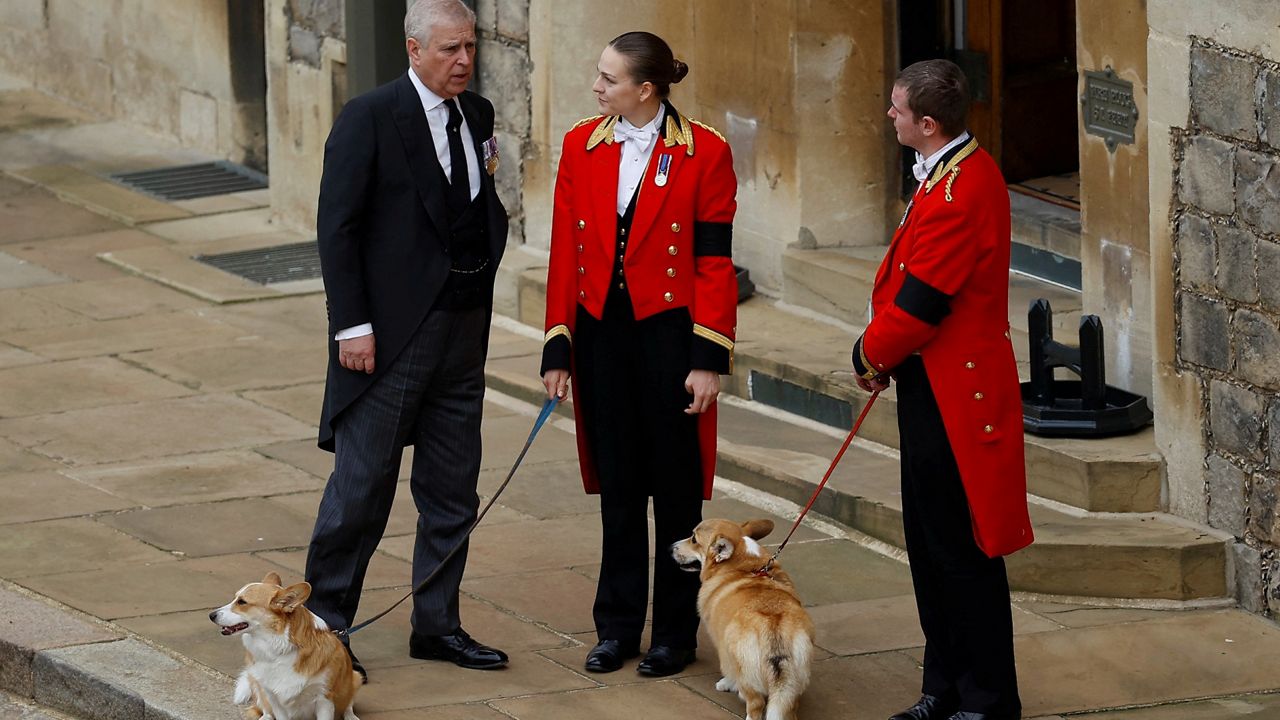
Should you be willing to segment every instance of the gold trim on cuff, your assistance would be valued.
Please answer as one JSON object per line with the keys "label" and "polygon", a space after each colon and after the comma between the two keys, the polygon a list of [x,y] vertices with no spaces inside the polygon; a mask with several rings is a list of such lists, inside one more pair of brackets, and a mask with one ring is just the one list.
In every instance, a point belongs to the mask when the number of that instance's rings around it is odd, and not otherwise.
{"label": "gold trim on cuff", "polygon": [[871,380],[882,373],[876,370],[876,366],[872,363],[866,355],[863,342],[860,340],[858,344],[858,349],[863,366],[869,369],[860,376],[866,380]]}
{"label": "gold trim on cuff", "polygon": [[567,338],[572,346],[572,335],[567,325],[561,324],[553,327],[547,331],[544,337],[544,345],[549,342],[554,338],[558,336],[563,336]]}
{"label": "gold trim on cuff", "polygon": [[726,336],[701,325],[695,324],[693,327],[694,334],[710,341],[727,349],[732,353],[734,346],[734,341]]}

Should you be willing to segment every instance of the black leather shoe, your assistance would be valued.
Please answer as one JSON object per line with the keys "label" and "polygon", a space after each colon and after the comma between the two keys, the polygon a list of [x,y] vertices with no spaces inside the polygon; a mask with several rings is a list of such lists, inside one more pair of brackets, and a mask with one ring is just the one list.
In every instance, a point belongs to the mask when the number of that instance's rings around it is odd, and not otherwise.
{"label": "black leather shoe", "polygon": [[361,676],[363,684],[368,684],[368,677],[365,669],[358,659],[351,650],[349,646],[344,645],[344,647],[351,660],[353,670]]}
{"label": "black leather shoe", "polygon": [[890,717],[889,720],[950,720],[957,711],[954,703],[945,702],[935,696],[924,694],[914,705]]}
{"label": "black leather shoe", "polygon": [[639,655],[639,650],[637,645],[624,646],[622,642],[617,640],[602,640],[595,645],[587,655],[584,666],[587,671],[598,673],[614,672],[622,667],[624,661]]}
{"label": "black leather shoe", "polygon": [[947,720],[995,720],[995,717],[984,713],[961,711],[950,716]]}
{"label": "black leather shoe", "polygon": [[643,675],[658,677],[668,676],[681,672],[684,668],[695,660],[695,649],[679,649],[668,646],[656,645],[651,647],[637,667],[637,672]]}
{"label": "black leather shoe", "polygon": [[452,634],[439,636],[429,636],[413,633],[410,637],[410,656],[417,659],[444,660],[452,662],[461,667],[472,669],[498,669],[506,666],[509,658],[504,652],[478,643],[464,630],[460,628]]}

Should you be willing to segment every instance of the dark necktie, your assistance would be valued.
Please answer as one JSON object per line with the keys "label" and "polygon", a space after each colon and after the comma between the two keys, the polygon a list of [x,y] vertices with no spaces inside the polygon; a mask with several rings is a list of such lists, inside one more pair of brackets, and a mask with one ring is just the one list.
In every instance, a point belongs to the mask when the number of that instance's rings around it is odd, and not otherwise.
{"label": "dark necktie", "polygon": [[449,113],[446,127],[451,161],[450,183],[448,194],[448,203],[456,218],[467,208],[471,201],[467,160],[460,131],[463,118],[455,98],[444,101]]}

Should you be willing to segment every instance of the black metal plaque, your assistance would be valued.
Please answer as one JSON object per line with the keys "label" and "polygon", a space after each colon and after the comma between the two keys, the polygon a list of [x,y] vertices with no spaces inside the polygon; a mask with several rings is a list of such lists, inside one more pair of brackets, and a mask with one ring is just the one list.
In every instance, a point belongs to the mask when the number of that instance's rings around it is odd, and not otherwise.
{"label": "black metal plaque", "polygon": [[1113,152],[1119,144],[1132,144],[1135,140],[1135,130],[1139,112],[1134,99],[1133,84],[1118,77],[1111,67],[1107,66],[1104,71],[1085,71],[1085,89],[1081,100],[1085,132],[1103,138],[1109,150]]}

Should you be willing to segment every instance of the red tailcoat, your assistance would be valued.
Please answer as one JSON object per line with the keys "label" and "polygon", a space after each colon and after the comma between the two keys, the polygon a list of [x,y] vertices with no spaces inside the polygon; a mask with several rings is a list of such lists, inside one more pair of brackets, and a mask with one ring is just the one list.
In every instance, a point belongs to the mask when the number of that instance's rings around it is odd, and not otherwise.
{"label": "red tailcoat", "polygon": [[[729,372],[736,329],[737,281],[730,254],[731,225],[736,209],[736,180],[729,146],[717,131],[681,116],[668,103],[663,136],[657,137],[637,198],[622,269],[637,321],[674,308],[687,307],[693,322],[692,345],[695,367]],[[621,145],[613,141],[612,129],[617,117],[597,117],[582,121],[566,134],[556,180],[546,310],[546,344],[563,336],[572,342],[578,305],[600,320],[610,285],[617,244],[617,195]],[[716,404],[697,420],[705,499],[710,499],[716,459]],[[583,407],[574,404],[579,458],[586,492],[599,493],[598,479],[590,458]],[[726,366],[700,365],[698,359],[720,353]]]}
{"label": "red tailcoat", "polygon": [[1010,256],[1010,209],[1007,187],[993,159],[972,140],[942,160],[914,197],[878,271],[872,295],[873,318],[854,348],[855,372],[866,377],[890,372],[910,354],[920,353],[936,399],[967,496],[975,541],[990,558],[1009,554],[1033,542],[1033,535],[1027,508],[1021,395],[1008,324],[1008,276]]}

